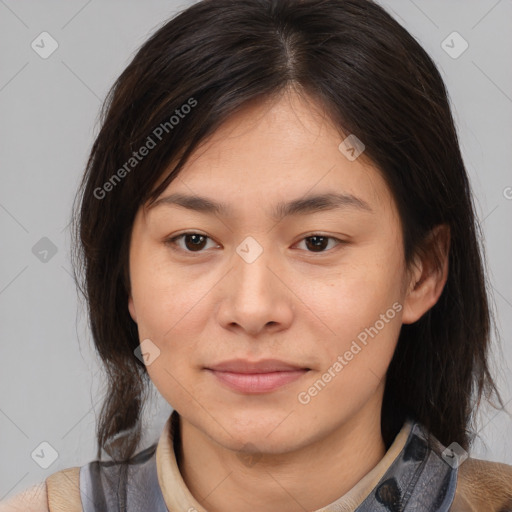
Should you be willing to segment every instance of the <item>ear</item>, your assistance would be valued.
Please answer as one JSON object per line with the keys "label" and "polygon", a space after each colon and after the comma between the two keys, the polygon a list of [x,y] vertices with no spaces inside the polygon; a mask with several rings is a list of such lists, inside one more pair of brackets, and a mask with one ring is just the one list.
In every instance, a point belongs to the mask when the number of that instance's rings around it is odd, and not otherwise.
{"label": "ear", "polygon": [[137,323],[135,307],[134,306],[133,299],[131,293],[130,293],[128,301],[128,306],[129,312],[134,322]]}
{"label": "ear", "polygon": [[430,309],[435,305],[439,298],[445,285],[448,275],[448,268],[450,241],[450,229],[447,224],[435,226],[428,235],[420,251],[416,254],[410,270],[407,292],[404,302],[404,308],[402,318],[403,324],[411,324],[418,320]]}

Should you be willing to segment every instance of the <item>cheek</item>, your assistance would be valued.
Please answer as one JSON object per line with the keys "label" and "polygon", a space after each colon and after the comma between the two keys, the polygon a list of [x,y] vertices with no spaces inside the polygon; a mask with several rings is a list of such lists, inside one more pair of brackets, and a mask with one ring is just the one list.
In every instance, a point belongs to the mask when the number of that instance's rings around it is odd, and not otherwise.
{"label": "cheek", "polygon": [[379,319],[380,315],[385,313],[396,301],[400,302],[402,298],[401,291],[401,270],[397,264],[391,261],[379,261],[374,257],[367,258],[360,256],[356,264],[344,268],[333,278],[329,284],[318,291],[316,308],[320,311],[326,311],[326,317],[331,323],[332,331],[348,333],[353,335]]}
{"label": "cheek", "polygon": [[204,294],[204,290],[196,288],[186,275],[175,271],[172,275],[166,268],[153,260],[154,265],[144,264],[133,281],[132,294],[137,313],[137,322],[140,340],[151,340],[153,350],[158,354],[146,367],[151,380],[159,392],[173,407],[177,404],[187,407],[193,405],[190,401],[197,393],[193,377],[194,369],[190,366],[198,349],[197,345],[199,338],[197,332],[201,330],[205,315],[201,311],[201,298]]}
{"label": "cheek", "polygon": [[379,378],[383,376],[392,357],[401,326],[402,297],[401,292],[402,269],[400,255],[390,246],[385,246],[379,251],[367,251],[368,256],[358,255],[357,262],[335,274],[328,284],[318,291],[314,302],[310,302],[310,308],[318,313],[323,325],[328,327],[326,337],[319,337],[320,348],[324,353],[328,369],[341,355],[346,364],[343,370],[345,374],[351,374],[351,379],[358,379],[361,367],[370,368]]}
{"label": "cheek", "polygon": [[201,314],[201,299],[204,295],[203,287],[194,287],[194,280],[182,272],[171,271],[154,251],[138,249],[131,256],[131,278],[133,303],[136,311],[138,332],[140,341],[150,340],[149,346],[156,355],[146,367],[150,378],[163,396],[169,401],[175,401],[180,388],[180,382],[188,381],[186,374],[190,369],[191,355],[197,350],[196,343],[199,338],[195,332],[202,329],[205,314]]}
{"label": "cheek", "polygon": [[298,398],[300,403],[310,403],[318,415],[329,414],[333,407],[345,412],[356,410],[369,400],[382,384],[394,352],[401,327],[401,316],[402,306],[397,284],[392,280],[378,278],[380,273],[373,274],[367,266],[367,271],[337,287],[331,287],[335,292],[325,303],[328,308],[327,320],[330,324],[330,335],[317,338],[317,353],[322,353],[322,364]]}
{"label": "cheek", "polygon": [[204,294],[204,286],[195,286],[196,279],[190,273],[170,265],[165,258],[165,250],[150,247],[143,249],[135,250],[131,256],[131,269],[132,295],[137,315],[137,320],[140,336],[153,337],[161,342],[171,337],[174,331],[181,330],[191,323],[183,320],[195,314],[194,310]]}

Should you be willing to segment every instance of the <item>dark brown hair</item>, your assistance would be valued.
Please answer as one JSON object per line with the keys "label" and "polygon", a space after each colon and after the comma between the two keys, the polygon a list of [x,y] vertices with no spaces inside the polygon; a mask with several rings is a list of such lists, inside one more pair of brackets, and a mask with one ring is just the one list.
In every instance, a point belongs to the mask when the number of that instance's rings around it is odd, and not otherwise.
{"label": "dark brown hair", "polygon": [[[413,37],[381,7],[370,0],[203,0],[184,10],[162,26],[144,44],[110,90],[101,113],[101,130],[93,145],[74,208],[74,263],[77,282],[86,300],[93,339],[108,378],[108,389],[97,426],[98,460],[104,451],[117,460],[126,460],[137,451],[141,438],[141,417],[150,380],[144,365],[133,353],[139,344],[137,328],[128,311],[129,278],[128,263],[130,235],[135,215],[140,206],[155,199],[177,175],[194,149],[229,117],[253,100],[275,98],[289,87],[323,107],[342,134],[355,134],[366,146],[364,155],[378,167],[392,192],[401,217],[405,258],[408,265],[434,226],[447,223],[451,231],[448,280],[437,304],[414,324],[402,326],[395,354],[388,369],[382,412],[382,435],[388,447],[408,414],[446,445],[456,440],[465,449],[471,444],[470,427],[482,395],[500,398],[487,364],[492,315],[488,303],[480,232],[475,217],[473,201],[443,80],[432,60]],[[150,147],[149,139],[156,143],[145,156],[131,161],[140,147]],[[165,178],[171,162],[177,162]]]}

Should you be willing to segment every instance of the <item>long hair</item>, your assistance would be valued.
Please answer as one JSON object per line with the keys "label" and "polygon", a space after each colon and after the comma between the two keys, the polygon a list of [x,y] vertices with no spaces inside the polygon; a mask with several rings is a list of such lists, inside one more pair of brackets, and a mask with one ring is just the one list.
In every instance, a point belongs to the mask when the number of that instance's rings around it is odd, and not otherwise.
{"label": "long hair", "polygon": [[408,414],[420,422],[445,445],[455,441],[467,449],[471,442],[470,428],[483,393],[487,399],[495,395],[504,406],[487,365],[492,315],[489,305],[484,270],[484,254],[468,178],[462,158],[445,85],[433,61],[415,39],[381,7],[370,0],[203,0],[184,10],[161,26],[142,46],[109,91],[101,112],[101,129],[94,142],[74,206],[73,259],[77,283],[86,300],[92,337],[108,378],[108,389],[97,426],[98,460],[103,450],[117,460],[127,460],[137,449],[141,439],[141,414],[150,381],[144,363],[134,354],[139,344],[137,328],[127,309],[129,291],[128,252],[133,219],[140,206],[155,200],[176,176],[198,144],[250,101],[276,97],[288,87],[323,106],[341,133],[356,135],[365,145],[365,152],[382,174],[394,197],[400,216],[407,265],[421,248],[429,232],[440,223],[450,225],[449,277],[437,303],[415,323],[403,326],[387,373],[381,420],[382,437],[388,447]]}

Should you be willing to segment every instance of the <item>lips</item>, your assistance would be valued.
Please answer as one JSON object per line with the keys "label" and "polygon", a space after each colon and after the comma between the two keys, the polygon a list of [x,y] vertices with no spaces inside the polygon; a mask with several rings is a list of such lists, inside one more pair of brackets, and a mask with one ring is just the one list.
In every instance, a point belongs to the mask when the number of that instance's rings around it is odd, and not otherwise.
{"label": "lips", "polygon": [[224,385],[233,390],[244,393],[264,393],[273,391],[304,376],[310,369],[296,364],[274,359],[267,359],[254,362],[246,360],[237,359],[222,362],[205,368],[208,372],[212,373],[219,382]]}
{"label": "lips", "polygon": [[268,359],[252,362],[248,360],[238,359],[234,359],[226,361],[207,367],[207,369],[218,371],[249,374],[253,373],[258,374],[264,373],[279,372],[302,370],[309,370],[309,368],[275,359]]}

